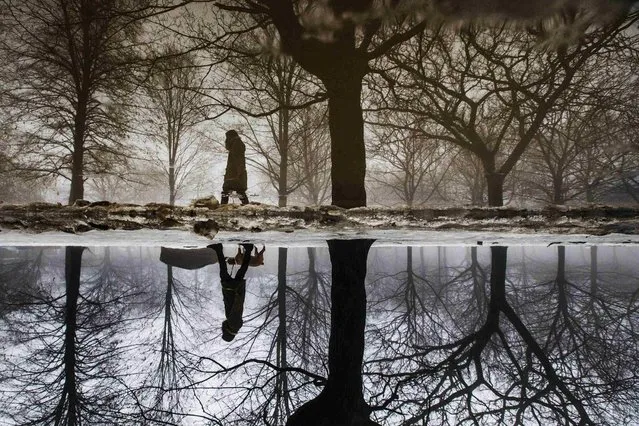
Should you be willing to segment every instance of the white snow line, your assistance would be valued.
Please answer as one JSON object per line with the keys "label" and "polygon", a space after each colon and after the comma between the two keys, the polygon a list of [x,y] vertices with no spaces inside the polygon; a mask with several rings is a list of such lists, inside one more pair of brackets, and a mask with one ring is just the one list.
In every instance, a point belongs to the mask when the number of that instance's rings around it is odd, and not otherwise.
{"label": "white snow line", "polygon": [[639,235],[611,234],[602,236],[583,234],[517,233],[474,231],[398,230],[378,230],[347,229],[337,231],[309,230],[250,232],[234,232],[220,231],[213,240],[187,231],[173,230],[143,230],[125,231],[121,230],[99,231],[91,231],[80,234],[72,234],[60,232],[31,233],[4,229],[0,233],[0,246],[66,246],[70,245],[93,246],[155,246],[178,247],[203,247],[214,242],[230,243],[249,242],[284,247],[325,246],[328,239],[353,239],[368,238],[376,240],[375,246],[471,246],[479,245],[541,246],[565,244],[604,245],[639,244]]}

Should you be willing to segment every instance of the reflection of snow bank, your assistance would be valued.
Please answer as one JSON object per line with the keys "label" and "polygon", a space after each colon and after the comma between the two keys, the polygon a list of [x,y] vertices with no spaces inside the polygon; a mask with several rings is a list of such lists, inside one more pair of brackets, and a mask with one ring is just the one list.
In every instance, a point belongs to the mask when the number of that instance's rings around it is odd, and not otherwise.
{"label": "reflection of snow bank", "polygon": [[[581,234],[562,235],[558,234],[467,231],[390,230],[370,230],[354,229],[350,230],[331,231],[297,230],[289,232],[274,231],[262,232],[219,232],[213,241],[225,243],[230,242],[248,241],[274,246],[298,247],[303,246],[326,246],[326,239],[345,239],[368,238],[377,239],[375,246],[413,245],[418,246],[453,245],[492,245],[496,244],[507,245],[596,244],[639,244],[639,235],[610,234],[601,236]],[[170,230],[102,231],[91,231],[81,234],[72,234],[60,232],[45,232],[36,234],[7,230],[3,230],[0,234],[0,246],[62,246],[71,245],[94,246],[155,246],[178,247],[204,247],[212,241],[187,231]]]}

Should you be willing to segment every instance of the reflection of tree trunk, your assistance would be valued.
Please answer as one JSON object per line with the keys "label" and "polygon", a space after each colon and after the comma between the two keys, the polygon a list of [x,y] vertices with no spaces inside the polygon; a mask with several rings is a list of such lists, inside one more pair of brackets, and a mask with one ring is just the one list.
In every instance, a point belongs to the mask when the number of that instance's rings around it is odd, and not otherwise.
{"label": "reflection of tree trunk", "polygon": [[590,270],[590,293],[591,299],[593,303],[597,296],[598,290],[598,282],[597,278],[598,274],[597,255],[597,246],[592,246],[590,250],[591,267]]}
{"label": "reflection of tree trunk", "polygon": [[485,328],[490,332],[487,337],[481,344],[482,349],[489,339],[491,334],[495,332],[499,326],[499,315],[501,310],[507,305],[505,288],[506,276],[507,254],[507,247],[501,246],[493,246],[491,249],[491,260],[490,295],[489,308]]}
{"label": "reflection of tree trunk", "polygon": [[376,425],[369,419],[370,408],[363,398],[361,370],[364,350],[364,335],[366,312],[366,298],[365,283],[367,256],[373,240],[332,240],[328,242],[332,267],[331,306],[331,329],[329,347],[329,372],[326,386],[319,395],[299,408],[288,420],[287,426],[306,425],[330,425],[339,426]]}
{"label": "reflection of tree trunk", "polygon": [[172,316],[174,284],[172,266],[167,264],[167,287],[165,297],[164,315],[160,363],[158,367],[158,372],[160,381],[156,403],[160,405],[163,393],[172,386],[171,379],[175,377],[175,363],[172,357],[175,352],[172,324]]}
{"label": "reflection of tree trunk", "polygon": [[413,336],[416,331],[417,326],[413,319],[416,314],[416,289],[413,269],[412,246],[407,246],[407,257],[406,264],[407,276],[405,296],[406,309],[406,313],[409,319],[408,324],[408,334]]}
{"label": "reflection of tree trunk", "polygon": [[478,260],[477,247],[473,246],[471,249],[471,265],[470,267],[473,284],[473,289],[474,297],[477,302],[479,314],[483,314],[485,310],[485,296],[484,286],[485,282],[481,276],[481,272]]}
{"label": "reflection of tree trunk", "polygon": [[599,313],[595,312],[595,306],[597,302],[598,294],[598,271],[597,246],[592,246],[590,249],[590,284],[589,295],[588,308],[593,313],[588,316],[594,323],[597,330],[599,330],[601,325],[600,317]]}
{"label": "reflection of tree trunk", "polygon": [[560,311],[566,315],[567,305],[568,305],[566,292],[567,290],[567,282],[565,272],[565,246],[558,246],[557,251],[558,258],[557,263],[557,273],[555,282],[557,286],[558,292],[558,306]]}
{"label": "reflection of tree trunk", "polygon": [[[277,365],[282,369],[280,374],[277,375],[276,382],[276,391],[277,399],[274,418],[278,420],[280,415],[288,415],[290,411],[288,396],[288,377],[286,371],[288,366],[287,359],[286,310],[286,294],[287,252],[287,247],[280,247],[278,254],[278,317],[279,323],[278,327],[276,347],[277,353]],[[285,411],[280,414],[279,411],[281,407]]]}
{"label": "reflection of tree trunk", "polygon": [[310,337],[313,333],[310,331],[317,325],[314,310],[318,309],[317,302],[319,295],[319,280],[315,265],[316,251],[314,247],[307,247],[308,259],[308,283],[306,287],[306,302],[307,308],[303,310],[303,314],[301,330],[301,340],[300,338],[301,351],[300,355],[302,363],[305,367],[310,360],[309,351],[311,347]]}
{"label": "reflection of tree trunk", "polygon": [[[78,386],[76,378],[76,358],[77,350],[76,346],[78,303],[80,286],[81,266],[81,262],[83,247],[67,247],[65,253],[66,308],[65,313],[64,366],[64,382],[63,393],[56,409],[56,419],[55,424],[65,424],[69,426],[79,425],[78,412],[80,408],[78,390]],[[64,406],[67,406],[67,418],[63,420]]]}

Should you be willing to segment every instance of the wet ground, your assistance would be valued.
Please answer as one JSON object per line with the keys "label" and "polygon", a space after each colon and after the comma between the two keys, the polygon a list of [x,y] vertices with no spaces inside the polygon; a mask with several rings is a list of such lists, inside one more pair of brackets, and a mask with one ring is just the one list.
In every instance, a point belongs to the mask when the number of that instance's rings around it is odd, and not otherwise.
{"label": "wet ground", "polygon": [[349,424],[409,425],[510,424],[542,425],[559,424],[634,425],[639,417],[639,269],[637,244],[528,244],[498,242],[475,244],[425,244],[355,238],[292,245],[245,239],[243,246],[224,238],[194,247],[146,245],[1,246],[0,255],[0,424],[109,424],[244,425]]}

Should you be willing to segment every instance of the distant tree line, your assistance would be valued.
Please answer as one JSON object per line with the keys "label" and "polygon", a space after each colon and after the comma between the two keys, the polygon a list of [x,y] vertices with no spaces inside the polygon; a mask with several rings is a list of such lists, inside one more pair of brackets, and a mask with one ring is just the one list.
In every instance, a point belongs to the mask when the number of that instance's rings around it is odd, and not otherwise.
{"label": "distant tree line", "polygon": [[0,200],[20,203],[41,198],[58,184],[68,188],[68,204],[85,197],[138,202],[163,201],[172,204],[219,191],[221,180],[214,170],[225,160],[221,134],[228,128],[238,128],[247,145],[251,188],[266,200],[276,196],[278,206],[332,204],[348,208],[370,204],[420,206],[436,204],[502,205],[512,203],[523,205],[639,201],[637,78],[639,36],[636,32],[638,13],[631,2],[594,2],[584,5],[568,1],[563,9],[531,8],[525,12],[467,7],[465,15],[416,2],[410,6],[392,0],[384,7],[370,0],[354,2],[238,1],[202,2],[159,0],[27,0],[0,0],[0,52],[5,59],[0,66],[0,148]]}

